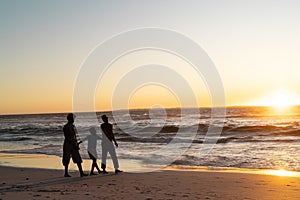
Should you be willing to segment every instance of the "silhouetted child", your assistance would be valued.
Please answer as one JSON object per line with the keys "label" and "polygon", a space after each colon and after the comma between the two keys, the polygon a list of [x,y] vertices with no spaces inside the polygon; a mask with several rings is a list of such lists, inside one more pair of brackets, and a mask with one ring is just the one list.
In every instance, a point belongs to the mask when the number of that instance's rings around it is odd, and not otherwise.
{"label": "silhouetted child", "polygon": [[98,166],[97,163],[97,149],[96,151],[97,144],[97,140],[101,139],[96,133],[96,129],[93,127],[89,129],[90,135],[89,135],[82,141],[88,140],[88,154],[90,158],[93,161],[92,164],[90,175],[97,175],[94,172],[94,171],[95,166],[97,170],[100,175],[101,171]]}

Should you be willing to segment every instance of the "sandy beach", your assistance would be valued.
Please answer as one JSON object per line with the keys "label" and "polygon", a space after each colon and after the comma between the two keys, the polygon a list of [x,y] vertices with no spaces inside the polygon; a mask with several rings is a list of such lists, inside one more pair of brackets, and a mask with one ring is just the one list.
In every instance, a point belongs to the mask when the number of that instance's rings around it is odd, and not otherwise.
{"label": "sandy beach", "polygon": [[164,170],[155,172],[143,173],[131,173],[125,172],[117,175],[110,173],[106,175],[102,174],[80,178],[77,171],[71,172],[72,178],[64,178],[62,170],[5,167],[1,165],[0,170],[1,175],[0,190],[1,199],[149,199],[250,199],[300,199],[300,178],[296,177],[230,172],[200,171],[184,171]]}
{"label": "sandy beach", "polygon": [[76,1],[0,0],[0,92],[0,200],[78,200],[120,200],[300,200],[300,0],[263,1],[257,0],[224,0],[164,1],[160,0],[144,1]]}

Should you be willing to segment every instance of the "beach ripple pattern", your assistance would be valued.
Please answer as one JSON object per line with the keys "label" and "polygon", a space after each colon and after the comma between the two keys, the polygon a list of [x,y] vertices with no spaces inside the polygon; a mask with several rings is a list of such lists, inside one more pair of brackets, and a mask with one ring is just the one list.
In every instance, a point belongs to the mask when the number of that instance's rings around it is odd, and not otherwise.
{"label": "beach ripple pattern", "polygon": [[[211,97],[211,118],[209,127],[199,151],[199,159],[209,154],[221,133],[226,112],[225,107],[225,97],[223,85],[217,69],[212,61],[203,49],[195,42],[183,34],[170,30],[158,28],[140,28],[132,30],[126,31],[113,36],[95,47],[89,54],[82,64],[79,71],[74,85],[73,98],[73,110],[76,114],[76,125],[84,124],[88,114],[81,111],[89,111],[88,123],[98,125],[99,123],[95,109],[95,95],[98,84],[111,65],[119,59],[134,52],[149,50],[159,51],[172,54],[187,62],[199,76],[199,82],[204,80]],[[117,84],[112,88],[113,92],[112,103],[112,114],[115,122],[120,130],[127,134],[137,138],[148,138],[157,135],[166,122],[167,116],[166,110],[161,105],[154,105],[149,111],[150,122],[144,125],[134,123],[136,121],[131,117],[128,103],[132,95],[140,88],[149,85],[156,85],[164,88],[174,95],[182,108],[191,104],[198,105],[197,99],[193,89],[186,77],[181,76],[172,66],[165,66],[156,61],[152,63],[146,63],[140,66],[137,66],[121,76]],[[186,109],[181,109],[181,118],[179,124],[179,128],[176,134],[169,143],[162,145],[150,152],[143,162],[147,164],[162,167],[168,166],[181,156],[190,147],[197,134],[198,126],[189,126],[189,131],[183,130],[190,121],[188,113]],[[122,110],[123,116],[120,115],[116,108],[120,107],[120,102],[126,108]],[[146,127],[157,127],[159,128],[150,130]],[[199,121],[201,117],[199,109],[198,117]],[[124,124],[124,115],[128,123]],[[186,142],[180,142],[183,137]]]}

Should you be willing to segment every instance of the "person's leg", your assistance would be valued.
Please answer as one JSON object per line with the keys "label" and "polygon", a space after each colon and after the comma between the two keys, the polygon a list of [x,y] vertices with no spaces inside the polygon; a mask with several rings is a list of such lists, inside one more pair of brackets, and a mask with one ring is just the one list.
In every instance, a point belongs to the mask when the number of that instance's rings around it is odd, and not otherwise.
{"label": "person's leg", "polygon": [[109,152],[111,156],[115,170],[115,173],[118,173],[123,171],[119,170],[119,165],[116,153],[114,146],[111,146],[111,148],[109,148]]}
{"label": "person's leg", "polygon": [[93,175],[97,175],[94,173],[94,169],[96,166],[96,170],[97,168],[99,175],[101,172],[101,171],[98,166],[97,163],[96,158],[93,159],[93,160],[91,172],[90,174]]}
{"label": "person's leg", "polygon": [[67,152],[63,152],[63,156],[62,160],[65,170],[64,177],[71,177],[68,172],[68,167],[70,160],[70,154]]}
{"label": "person's leg", "polygon": [[92,163],[90,175],[94,175],[94,159]]}
{"label": "person's leg", "polygon": [[71,177],[68,173],[68,165],[65,165],[65,172],[64,177]]}
{"label": "person's leg", "polygon": [[99,175],[101,172],[101,171],[98,166],[97,164],[97,160],[95,159],[94,167],[96,167],[96,170],[97,168]]}
{"label": "person's leg", "polygon": [[90,158],[92,161],[91,169],[90,174],[91,175],[95,175],[94,172],[95,163],[95,159],[96,159],[90,151],[88,151],[88,154]]}
{"label": "person's leg", "polygon": [[73,161],[73,162],[77,164],[80,174],[81,177],[86,176],[88,175],[84,173],[82,167],[81,162],[82,164],[82,160],[80,155],[78,149],[72,149],[71,154]]}
{"label": "person's leg", "polygon": [[86,176],[88,175],[84,173],[82,167],[81,163],[77,163],[77,164],[80,174],[81,177]]}
{"label": "person's leg", "polygon": [[107,173],[106,168],[106,163],[107,155],[108,151],[107,150],[106,145],[102,144],[102,154],[101,167],[103,171],[103,173]]}

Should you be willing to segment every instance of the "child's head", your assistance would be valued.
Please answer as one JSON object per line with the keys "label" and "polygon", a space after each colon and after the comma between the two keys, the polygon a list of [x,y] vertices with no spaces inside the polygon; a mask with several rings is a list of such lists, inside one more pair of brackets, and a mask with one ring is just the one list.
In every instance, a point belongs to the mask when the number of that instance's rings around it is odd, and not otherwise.
{"label": "child's head", "polygon": [[90,133],[94,135],[96,134],[96,130],[95,127],[91,127],[89,130]]}

